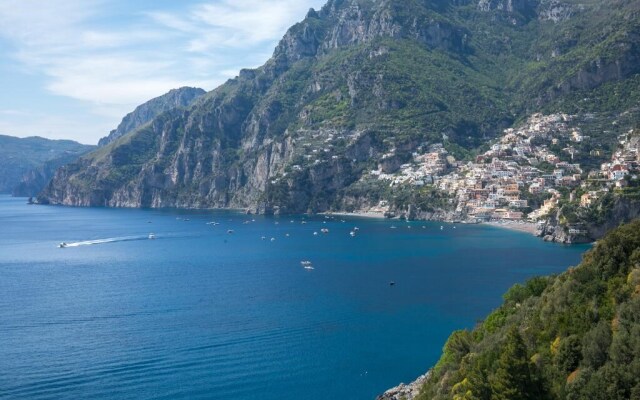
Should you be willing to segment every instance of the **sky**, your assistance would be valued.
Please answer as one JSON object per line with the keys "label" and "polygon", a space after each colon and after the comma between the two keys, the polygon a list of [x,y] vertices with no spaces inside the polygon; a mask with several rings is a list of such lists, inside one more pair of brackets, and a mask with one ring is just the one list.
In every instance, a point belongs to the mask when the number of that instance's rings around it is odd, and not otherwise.
{"label": "sky", "polygon": [[290,26],[304,18],[309,8],[319,9],[327,0],[6,0],[0,0],[0,134],[23,137],[38,136],[54,139],[70,139],[92,145],[118,125],[121,119],[138,105],[178,87],[191,86],[211,90],[238,74],[240,69],[258,67],[270,57],[279,40]]}

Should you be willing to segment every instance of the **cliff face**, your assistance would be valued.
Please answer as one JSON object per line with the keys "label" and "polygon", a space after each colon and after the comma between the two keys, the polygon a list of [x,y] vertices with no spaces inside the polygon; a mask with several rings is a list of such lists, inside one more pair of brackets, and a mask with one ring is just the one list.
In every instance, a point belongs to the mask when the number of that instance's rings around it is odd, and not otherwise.
{"label": "cliff face", "polygon": [[[590,65],[591,55],[579,57],[584,46],[618,38],[575,34],[571,43],[554,43],[558,30],[574,29],[566,24],[581,23],[579,18],[596,17],[608,22],[614,13],[627,11],[617,8],[603,16],[588,8],[559,24],[538,13],[550,7],[524,0],[512,1],[332,0],[319,11],[310,11],[304,20],[290,29],[262,68],[242,71],[238,77],[198,99],[191,107],[160,113],[148,125],[132,124],[138,128],[70,166],[62,168],[40,197],[42,202],[82,206],[143,207],[244,207],[263,212],[307,212],[340,208],[346,191],[391,150],[402,161],[419,145],[443,140],[443,134],[456,145],[472,149],[511,124],[514,119],[553,93],[552,98],[607,82],[627,79],[636,69],[596,70],[597,79],[578,79],[579,73],[565,61],[570,57]],[[606,57],[627,63],[630,49],[617,48]],[[555,48],[562,48],[563,57],[550,57]],[[634,36],[624,36],[624,40],[636,45]],[[518,24],[510,23],[510,15],[518,16]],[[123,133],[131,126],[123,121]],[[629,31],[638,24],[632,19]]]}
{"label": "cliff face", "polygon": [[579,223],[574,225],[578,232],[570,230],[573,224],[561,223],[562,210],[558,210],[555,215],[539,228],[538,236],[542,237],[547,241],[566,244],[589,243],[601,238],[608,232],[622,224],[627,223],[635,219],[640,218],[640,199],[633,197],[629,197],[622,195],[612,195],[603,216],[597,220],[586,216],[581,219]]}
{"label": "cliff face", "polygon": [[100,140],[98,145],[102,147],[133,131],[147,123],[162,113],[172,109],[186,107],[193,103],[199,97],[206,93],[203,89],[186,87],[172,90],[164,95],[153,99],[139,106],[132,112],[125,116],[119,126],[108,135]]}
{"label": "cliff face", "polygon": [[39,167],[48,162],[56,159],[68,157],[74,159],[94,148],[72,141],[52,140],[36,137],[22,138],[0,135],[0,193],[12,193],[15,187],[20,184],[25,174],[34,169]]}
{"label": "cliff face", "polygon": [[32,197],[36,196],[44,189],[54,176],[57,170],[63,166],[77,161],[83,153],[87,153],[95,147],[88,145],[86,151],[79,153],[70,153],[46,162],[39,166],[24,173],[19,183],[13,189],[11,194],[15,197]]}

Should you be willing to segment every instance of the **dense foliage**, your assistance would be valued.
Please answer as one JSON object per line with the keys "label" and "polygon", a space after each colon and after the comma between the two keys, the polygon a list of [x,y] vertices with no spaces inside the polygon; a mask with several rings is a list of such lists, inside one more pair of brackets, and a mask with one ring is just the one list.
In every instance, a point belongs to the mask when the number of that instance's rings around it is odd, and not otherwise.
{"label": "dense foliage", "polygon": [[640,399],[640,219],[611,232],[585,255],[581,264],[556,277],[536,278],[523,285],[516,285],[504,295],[504,304],[472,331],[455,332],[445,346],[443,355],[422,390],[420,399],[512,400],[517,399],[578,399],[609,400]]}

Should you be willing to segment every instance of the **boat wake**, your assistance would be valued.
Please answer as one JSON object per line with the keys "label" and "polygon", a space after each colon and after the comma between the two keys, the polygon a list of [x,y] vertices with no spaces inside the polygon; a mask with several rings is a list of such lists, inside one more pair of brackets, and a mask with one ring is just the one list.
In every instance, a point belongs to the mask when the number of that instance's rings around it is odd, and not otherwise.
{"label": "boat wake", "polygon": [[[66,248],[86,246],[97,245],[111,243],[134,241],[150,240],[152,238],[148,235],[141,235],[139,236],[132,236],[109,238],[92,240],[76,242],[70,242],[68,243],[64,242],[57,247]],[[155,240],[155,234],[153,238]]]}

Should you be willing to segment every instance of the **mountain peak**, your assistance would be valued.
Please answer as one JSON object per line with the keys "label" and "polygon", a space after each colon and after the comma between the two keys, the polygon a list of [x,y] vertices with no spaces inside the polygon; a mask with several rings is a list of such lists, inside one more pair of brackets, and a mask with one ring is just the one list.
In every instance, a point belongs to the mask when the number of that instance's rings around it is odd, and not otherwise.
{"label": "mountain peak", "polygon": [[132,112],[125,116],[122,121],[116,129],[110,132],[109,136],[100,139],[98,146],[103,147],[134,130],[147,123],[160,114],[175,108],[187,107],[191,104],[198,98],[206,93],[204,89],[189,87],[175,88],[163,95],[150,100],[139,106]]}

